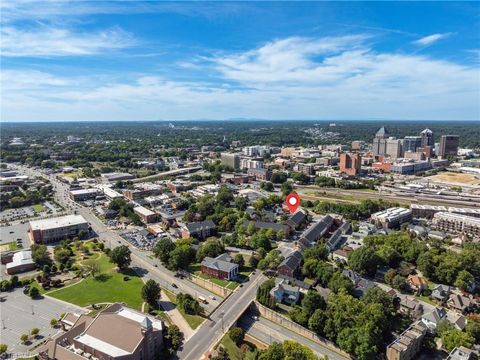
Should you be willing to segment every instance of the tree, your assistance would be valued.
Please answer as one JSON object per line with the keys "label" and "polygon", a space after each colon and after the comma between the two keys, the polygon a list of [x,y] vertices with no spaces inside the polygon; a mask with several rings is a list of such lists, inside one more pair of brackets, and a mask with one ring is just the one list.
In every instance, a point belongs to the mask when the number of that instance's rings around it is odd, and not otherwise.
{"label": "tree", "polygon": [[399,274],[398,274],[393,278],[392,282],[392,286],[394,289],[403,290],[405,289],[406,285],[406,281],[404,277]]}
{"label": "tree", "polygon": [[328,283],[328,287],[332,292],[337,293],[342,289],[346,290],[347,293],[352,293],[354,289],[354,285],[353,285],[352,281],[339,271],[335,271],[331,277]]}
{"label": "tree", "polygon": [[318,335],[323,336],[323,329],[326,316],[325,315],[324,311],[321,309],[316,309],[308,321],[308,328],[313,331]]}
{"label": "tree", "polygon": [[182,334],[178,326],[173,324],[168,327],[166,338],[168,344],[167,347],[170,354],[174,354],[179,347],[181,346],[182,340]]}
{"label": "tree", "polygon": [[168,238],[163,238],[159,240],[158,240],[155,245],[153,249],[154,254],[162,263],[167,264],[170,256],[170,252],[174,250],[175,246],[173,242]]}
{"label": "tree", "polygon": [[261,360],[282,360],[286,359],[284,350],[282,344],[280,344],[276,342],[274,342],[263,352],[260,355],[258,359]]}
{"label": "tree", "polygon": [[29,291],[29,295],[32,299],[37,298],[40,294],[40,292],[38,288],[34,286],[32,286]]}
{"label": "tree", "polygon": [[58,324],[58,320],[56,318],[52,318],[50,321],[50,325],[53,327],[56,327]]}
{"label": "tree", "polygon": [[393,279],[397,273],[395,269],[389,269],[385,274],[385,275],[384,279],[387,284],[392,285]]}
{"label": "tree", "polygon": [[94,277],[100,272],[100,265],[98,261],[94,259],[87,259],[83,264],[87,271]]}
{"label": "tree", "polygon": [[239,265],[240,268],[244,266],[245,262],[244,258],[242,254],[236,254],[233,258],[233,262]]}
{"label": "tree", "polygon": [[112,262],[116,264],[119,269],[122,270],[127,269],[131,262],[131,253],[130,249],[126,246],[124,244],[113,249],[110,254],[110,258]]}
{"label": "tree", "polygon": [[31,333],[31,335],[35,337],[39,334],[40,330],[37,328],[32,328]]}
{"label": "tree", "polygon": [[23,334],[20,336],[20,340],[23,341],[21,342],[25,344],[27,341],[29,337],[28,334]]}
{"label": "tree", "polygon": [[302,307],[304,311],[308,317],[311,317],[315,310],[320,309],[325,309],[326,305],[325,301],[321,295],[316,291],[308,291],[301,303]]}
{"label": "tree", "polygon": [[282,183],[281,188],[282,195],[286,196],[286,195],[290,194],[293,190],[293,187],[290,182],[286,181]]}
{"label": "tree", "polygon": [[183,293],[179,293],[177,296],[177,303],[180,308],[187,314],[193,315],[197,315],[201,313],[202,309],[200,305],[197,300],[194,299],[191,295]]}
{"label": "tree", "polygon": [[176,247],[171,253],[170,251],[170,257],[168,263],[169,268],[173,270],[183,269],[187,269],[189,265],[195,258],[195,251],[190,245],[184,244],[186,245],[181,245]]}
{"label": "tree", "polygon": [[224,253],[225,249],[223,245],[218,239],[212,238],[213,239],[209,239],[202,244],[199,248],[196,255],[197,261],[202,261],[205,257],[209,257],[214,258],[223,253]]}
{"label": "tree", "polygon": [[42,267],[45,265],[51,265],[52,261],[50,258],[50,255],[46,246],[47,245],[35,244],[31,246],[32,256],[33,261],[34,261],[37,266]]}
{"label": "tree", "polygon": [[474,277],[471,273],[466,270],[463,270],[458,273],[455,283],[455,286],[465,291],[469,289],[473,286],[475,282],[475,278]]}
{"label": "tree", "polygon": [[5,344],[0,344],[0,355],[2,355],[7,352],[8,346]]}
{"label": "tree", "polygon": [[314,278],[316,275],[319,264],[319,260],[312,258],[308,258],[304,263],[302,269],[302,274],[307,277],[310,278]]}
{"label": "tree", "polygon": [[351,269],[361,274],[361,275],[373,277],[375,274],[379,264],[380,264],[380,260],[374,249],[368,246],[364,246],[354,251],[348,256],[348,264]]}
{"label": "tree", "polygon": [[473,316],[468,318],[468,321],[465,328],[466,332],[473,336],[478,344],[480,341],[480,316],[479,318],[477,314],[478,320],[474,320]]}
{"label": "tree", "polygon": [[441,336],[443,344],[449,353],[453,348],[463,346],[468,348],[472,348],[472,347],[475,342],[475,338],[470,334],[466,332],[461,331],[455,328],[442,332]]}
{"label": "tree", "polygon": [[159,284],[154,281],[155,280],[149,279],[142,288],[141,292],[142,298],[145,301],[150,305],[156,308],[158,304],[157,303],[157,302],[160,298],[161,290]]}
{"label": "tree", "polygon": [[244,339],[245,333],[243,329],[238,327],[233,327],[233,328],[229,330],[228,334],[232,341],[238,346],[243,343]]}
{"label": "tree", "polygon": [[272,308],[275,306],[275,301],[270,295],[270,290],[275,286],[275,282],[274,279],[269,279],[262,283],[257,290],[256,299],[259,303],[265,306]]}

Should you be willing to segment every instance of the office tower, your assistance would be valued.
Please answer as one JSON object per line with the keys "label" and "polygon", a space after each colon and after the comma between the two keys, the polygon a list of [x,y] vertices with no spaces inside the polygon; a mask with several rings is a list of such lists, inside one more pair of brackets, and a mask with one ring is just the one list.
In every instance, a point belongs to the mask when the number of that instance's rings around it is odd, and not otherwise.
{"label": "office tower", "polygon": [[422,138],[419,136],[406,136],[403,141],[403,148],[404,152],[409,151],[415,152],[417,148],[421,147],[422,145]]}
{"label": "office tower", "polygon": [[240,158],[239,154],[231,153],[221,153],[221,163],[225,165],[229,166],[235,169],[239,169],[240,167]]}
{"label": "office tower", "polygon": [[439,156],[443,158],[444,158],[450,155],[457,155],[459,144],[459,136],[457,135],[442,135],[440,141]]}
{"label": "office tower", "polygon": [[354,154],[344,153],[340,155],[340,170],[341,172],[351,176],[355,176],[359,174],[361,170],[361,156],[358,154]]}
{"label": "office tower", "polygon": [[385,154],[390,156],[391,158],[395,159],[399,158],[403,156],[402,145],[402,140],[398,139],[392,137],[388,139],[387,140],[386,149]]}
{"label": "office tower", "polygon": [[431,146],[432,148],[434,145],[434,141],[433,132],[429,129],[425,129],[420,133],[421,139],[421,147]]}
{"label": "office tower", "polygon": [[374,155],[385,155],[386,151],[386,148],[387,140],[389,136],[388,130],[383,126],[377,132],[373,141],[373,147],[372,147]]}

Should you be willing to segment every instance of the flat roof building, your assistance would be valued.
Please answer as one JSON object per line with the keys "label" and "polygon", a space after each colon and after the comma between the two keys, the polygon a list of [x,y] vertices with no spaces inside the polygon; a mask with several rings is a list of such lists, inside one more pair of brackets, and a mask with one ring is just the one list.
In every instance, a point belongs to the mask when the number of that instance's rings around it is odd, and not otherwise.
{"label": "flat roof building", "polygon": [[6,270],[7,274],[11,275],[28,271],[36,269],[35,263],[32,258],[32,254],[31,250],[22,250],[13,254],[12,261],[6,264]]}
{"label": "flat roof building", "polygon": [[89,226],[86,220],[80,215],[66,215],[64,216],[30,221],[29,231],[31,239],[36,243],[47,243],[54,242],[74,237],[79,235],[80,231],[88,231]]}
{"label": "flat roof building", "polygon": [[455,213],[443,212],[437,212],[433,217],[432,224],[439,230],[452,233],[463,233],[474,238],[480,238],[480,218],[473,217],[459,214]]}
{"label": "flat roof building", "polygon": [[155,222],[157,217],[156,213],[144,207],[140,206],[133,208],[134,213],[138,215],[142,221],[142,222],[147,223]]}
{"label": "flat roof building", "polygon": [[377,226],[380,226],[386,229],[392,229],[397,228],[403,223],[410,222],[412,218],[412,212],[410,209],[402,208],[391,208],[372,214],[371,217],[372,222]]}

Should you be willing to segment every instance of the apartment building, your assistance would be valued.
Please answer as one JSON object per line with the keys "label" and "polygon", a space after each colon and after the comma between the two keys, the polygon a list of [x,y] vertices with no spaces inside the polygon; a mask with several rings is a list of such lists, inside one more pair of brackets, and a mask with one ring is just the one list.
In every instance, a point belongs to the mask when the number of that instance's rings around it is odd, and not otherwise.
{"label": "apartment building", "polygon": [[443,158],[444,158],[450,155],[456,156],[458,151],[459,143],[459,136],[457,135],[442,135],[440,140],[439,151],[438,155]]}
{"label": "apartment building", "polygon": [[236,153],[221,153],[221,163],[224,165],[230,166],[234,169],[239,169],[240,167],[240,155]]}
{"label": "apartment building", "polygon": [[439,230],[452,233],[464,233],[475,238],[480,238],[480,218],[473,217],[455,213],[445,212],[439,212],[434,215],[432,221],[433,225]]}
{"label": "apartment building", "polygon": [[407,360],[414,359],[416,355],[419,351],[421,347],[422,341],[427,331],[427,327],[421,322],[417,322],[413,324],[391,343],[387,348],[386,354],[388,360]]}
{"label": "apartment building", "polygon": [[410,222],[412,218],[412,212],[410,209],[400,208],[390,208],[385,210],[375,213],[371,215],[371,221],[377,226],[382,227],[386,229],[392,229],[397,228],[403,223]]}
{"label": "apartment building", "polygon": [[354,154],[344,153],[340,155],[340,172],[350,176],[356,176],[360,173],[361,169],[361,155],[357,154]]}

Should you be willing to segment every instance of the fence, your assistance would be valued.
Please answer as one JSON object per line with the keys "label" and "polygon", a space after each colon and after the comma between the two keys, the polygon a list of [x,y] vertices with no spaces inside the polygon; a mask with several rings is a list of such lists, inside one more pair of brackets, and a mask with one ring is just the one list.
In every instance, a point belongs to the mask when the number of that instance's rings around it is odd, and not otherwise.
{"label": "fence", "polygon": [[271,309],[266,307],[255,301],[251,303],[252,310],[257,311],[263,317],[284,327],[289,330],[317,343],[326,348],[339,354],[347,359],[353,359],[350,355],[339,348],[332,342],[320,337],[313,332],[296,323],[284,316]]}

